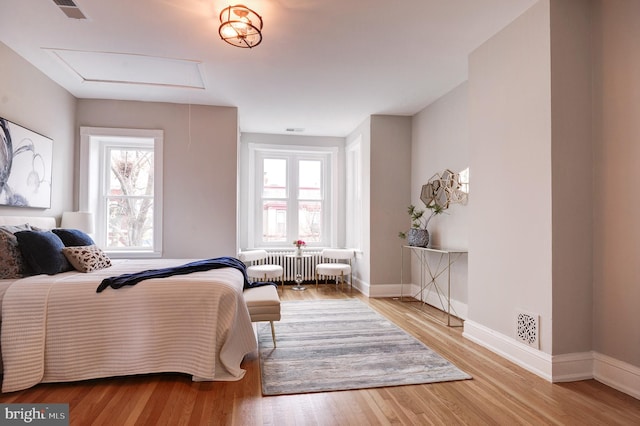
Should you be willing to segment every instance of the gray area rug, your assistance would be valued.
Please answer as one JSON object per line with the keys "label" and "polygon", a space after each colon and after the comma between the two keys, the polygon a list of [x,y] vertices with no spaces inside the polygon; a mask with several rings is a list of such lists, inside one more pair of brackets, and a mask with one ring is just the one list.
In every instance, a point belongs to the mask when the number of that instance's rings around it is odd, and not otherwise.
{"label": "gray area rug", "polygon": [[277,346],[274,350],[269,323],[257,323],[263,395],[274,395],[357,389],[471,379],[471,377],[419,341],[402,330],[358,299],[341,300],[290,301],[282,303],[282,320],[275,323]]}

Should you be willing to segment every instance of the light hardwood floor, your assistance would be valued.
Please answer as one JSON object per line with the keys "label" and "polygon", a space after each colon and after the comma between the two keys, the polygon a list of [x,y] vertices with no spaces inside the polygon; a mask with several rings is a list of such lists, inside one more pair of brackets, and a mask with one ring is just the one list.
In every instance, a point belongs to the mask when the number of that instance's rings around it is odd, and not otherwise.
{"label": "light hardwood floor", "polygon": [[[358,297],[366,303],[465,371],[473,376],[472,380],[444,383],[349,391],[266,397],[261,396],[259,362],[256,352],[247,356],[243,364],[247,372],[240,382],[196,383],[186,375],[169,374],[103,379],[71,384],[42,384],[24,391],[0,395],[0,403],[70,403],[70,425],[354,425],[381,424],[424,425],[433,424],[456,425],[460,424],[479,425],[640,425],[640,401],[593,380],[570,383],[552,384],[463,338],[461,328],[448,328],[433,320],[431,313],[418,310],[415,306],[392,299],[368,299],[353,291],[352,297]],[[306,300],[350,297],[348,290],[336,290],[333,285],[322,286],[317,292],[311,285],[307,291],[296,292],[286,288],[282,300]]]}

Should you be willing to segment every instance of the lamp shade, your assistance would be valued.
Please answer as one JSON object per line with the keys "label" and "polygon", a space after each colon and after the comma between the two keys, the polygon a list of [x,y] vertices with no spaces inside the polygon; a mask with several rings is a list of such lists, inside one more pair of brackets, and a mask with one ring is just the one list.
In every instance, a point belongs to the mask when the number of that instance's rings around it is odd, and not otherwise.
{"label": "lamp shade", "polygon": [[90,212],[83,212],[79,211],[77,212],[63,212],[61,223],[61,228],[72,229],[77,229],[84,232],[89,234],[94,232],[94,223],[93,214]]}

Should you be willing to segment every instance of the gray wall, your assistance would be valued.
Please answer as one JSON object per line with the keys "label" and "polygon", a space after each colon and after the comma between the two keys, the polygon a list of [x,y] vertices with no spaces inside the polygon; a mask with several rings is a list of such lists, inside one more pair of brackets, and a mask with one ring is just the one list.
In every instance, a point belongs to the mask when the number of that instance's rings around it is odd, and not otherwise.
{"label": "gray wall", "polygon": [[62,212],[73,208],[73,186],[74,172],[73,163],[74,155],[76,98],[40,72],[34,67],[2,43],[0,43],[0,103],[0,116],[49,138],[53,139],[53,156],[51,209],[41,209],[9,207],[0,206],[0,215],[57,216],[59,221]]}
{"label": "gray wall", "polygon": [[551,64],[552,168],[552,282],[553,354],[581,353],[592,349],[592,326],[593,304],[592,294],[593,276],[592,260],[593,236],[593,167],[591,127],[592,103],[591,7],[589,2],[579,0],[551,2]]}
{"label": "gray wall", "polygon": [[[596,0],[594,33],[595,37],[594,88],[594,148],[595,170],[593,258],[594,270],[594,349],[615,359],[624,361],[640,368],[640,322],[637,317],[640,306],[640,272],[637,256],[640,251],[640,200],[636,192],[640,179],[640,54],[638,47],[640,36],[640,2],[633,0]],[[636,375],[636,396],[640,394]]]}
{"label": "gray wall", "polygon": [[471,54],[469,62],[469,132],[471,139],[470,162],[472,184],[471,189],[469,252],[469,320],[515,339],[516,312],[523,311],[540,316],[540,349],[549,354],[552,350],[552,260],[551,113],[549,4],[547,0],[539,2]]}
{"label": "gray wall", "polygon": [[411,148],[411,117],[380,115],[371,116],[370,150],[370,224],[369,228],[370,242],[370,286],[389,286],[400,282],[400,246],[403,242],[398,237],[398,232],[406,230],[408,219],[406,212],[411,172],[407,166],[410,162]]}
{"label": "gray wall", "polygon": [[78,101],[77,126],[164,129],[163,202],[163,258],[203,258],[236,255],[237,181],[237,151],[238,137],[236,108],[226,107],[143,102],[83,99]]}
{"label": "gray wall", "polygon": [[406,230],[409,222],[406,213],[406,207],[410,202],[410,193],[411,117],[382,115],[373,115],[366,120],[347,137],[347,145],[358,139],[361,139],[361,172],[363,195],[362,225],[364,230],[363,253],[359,254],[357,261],[358,284],[363,293],[373,297],[394,296],[399,294],[401,267],[400,247],[402,242],[397,236],[399,231]]}
{"label": "gray wall", "polygon": [[[469,167],[469,153],[470,149],[468,129],[468,84],[464,82],[414,116],[412,122],[411,181],[411,200],[414,205],[424,208],[424,204],[419,198],[422,186],[435,174],[447,169],[457,172]],[[432,245],[447,248],[468,249],[470,204],[473,200],[473,194],[466,205],[454,204],[443,214],[433,217],[429,225],[430,238]],[[468,267],[468,256],[461,256],[451,267],[451,296],[454,309],[463,318],[467,317]],[[419,283],[420,263],[413,257],[412,274],[414,283]],[[438,282],[446,292],[446,273]],[[433,265],[437,264],[437,257],[432,256]]]}

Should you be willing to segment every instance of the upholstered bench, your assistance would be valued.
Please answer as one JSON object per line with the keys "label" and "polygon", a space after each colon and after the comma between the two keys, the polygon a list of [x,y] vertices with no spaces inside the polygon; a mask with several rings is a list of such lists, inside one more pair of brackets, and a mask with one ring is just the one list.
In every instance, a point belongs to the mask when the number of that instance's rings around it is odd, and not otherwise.
{"label": "upholstered bench", "polygon": [[276,286],[271,285],[265,285],[244,290],[243,294],[252,322],[256,322],[269,321],[271,326],[272,337],[275,349],[276,343],[274,321],[279,321],[281,318],[280,300]]}

